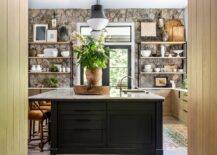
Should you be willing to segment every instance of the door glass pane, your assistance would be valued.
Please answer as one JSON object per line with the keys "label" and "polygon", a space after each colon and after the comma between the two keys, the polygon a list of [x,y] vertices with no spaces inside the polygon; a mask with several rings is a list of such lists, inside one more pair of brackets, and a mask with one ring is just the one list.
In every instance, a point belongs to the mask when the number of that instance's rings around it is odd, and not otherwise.
{"label": "door glass pane", "polygon": [[[110,48],[111,50],[110,54],[109,73],[109,82],[111,87],[116,87],[120,84],[120,80],[125,76],[128,76],[128,50],[127,48],[123,48],[119,47],[121,48]],[[128,80],[127,78],[123,80],[122,86],[127,87],[128,85]]]}
{"label": "door glass pane", "polygon": [[[122,77],[123,79],[123,77],[128,75],[128,69],[126,68],[110,68],[110,86],[115,86],[115,88],[120,81]],[[127,87],[128,82],[127,79],[124,79],[122,83],[122,86]]]}
{"label": "door glass pane", "polygon": [[128,63],[128,49],[111,49],[112,51],[110,53],[110,67],[127,67]]}

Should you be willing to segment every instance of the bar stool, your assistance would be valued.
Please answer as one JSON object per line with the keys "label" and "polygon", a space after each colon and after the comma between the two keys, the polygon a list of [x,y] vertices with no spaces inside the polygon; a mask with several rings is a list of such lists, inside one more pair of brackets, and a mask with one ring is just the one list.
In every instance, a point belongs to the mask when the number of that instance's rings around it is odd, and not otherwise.
{"label": "bar stool", "polygon": [[[34,102],[30,104],[29,114],[28,115],[30,123],[29,134],[29,142],[36,140],[40,140],[39,146],[41,153],[43,150],[44,144],[46,144],[47,143],[49,138],[45,139],[44,134],[43,124],[45,120],[49,118],[50,114],[48,113],[51,113],[47,110],[42,110],[37,102]],[[35,130],[34,132],[35,125],[35,121],[38,121],[39,123],[39,128],[40,138],[37,139],[37,138],[32,139],[33,136],[34,138]]]}

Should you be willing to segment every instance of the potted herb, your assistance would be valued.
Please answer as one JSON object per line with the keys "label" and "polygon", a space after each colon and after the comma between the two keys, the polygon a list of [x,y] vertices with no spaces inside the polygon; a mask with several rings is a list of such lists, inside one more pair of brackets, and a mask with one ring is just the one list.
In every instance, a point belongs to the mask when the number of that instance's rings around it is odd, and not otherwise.
{"label": "potted herb", "polygon": [[58,67],[53,64],[52,64],[50,68],[50,72],[58,72]]}
{"label": "potted herb", "polygon": [[58,87],[58,79],[55,77],[50,77],[52,78],[48,78],[44,79],[44,81],[45,85],[49,87],[54,88]]}
{"label": "potted herb", "polygon": [[85,71],[87,81],[89,87],[96,86],[98,86],[100,81],[102,77],[102,69],[106,68],[109,57],[108,58],[109,48],[104,47],[104,36],[102,35],[96,38],[89,37],[85,37],[77,33],[73,33],[72,37],[78,41],[79,43],[79,45],[78,46],[74,46],[74,51],[77,55],[78,62],[82,67],[86,69],[86,73]]}

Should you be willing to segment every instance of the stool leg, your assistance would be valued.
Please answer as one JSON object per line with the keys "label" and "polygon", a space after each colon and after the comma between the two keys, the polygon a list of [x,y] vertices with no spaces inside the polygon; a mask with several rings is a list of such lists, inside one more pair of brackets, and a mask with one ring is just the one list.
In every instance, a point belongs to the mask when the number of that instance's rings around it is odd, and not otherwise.
{"label": "stool leg", "polygon": [[40,139],[41,143],[39,145],[41,153],[42,152],[43,152],[44,143],[43,140],[44,139],[43,135],[44,137],[43,132],[43,120],[41,120],[39,124],[40,128],[39,126],[40,130]]}
{"label": "stool leg", "polygon": [[35,135],[35,120],[32,120],[32,134],[33,132],[32,137],[36,136]]}
{"label": "stool leg", "polygon": [[50,134],[51,122],[49,118],[48,121],[48,141],[50,145]]}
{"label": "stool leg", "polygon": [[38,133],[40,133],[40,121],[38,121]]}
{"label": "stool leg", "polygon": [[29,143],[31,141],[32,131],[32,120],[29,120]]}

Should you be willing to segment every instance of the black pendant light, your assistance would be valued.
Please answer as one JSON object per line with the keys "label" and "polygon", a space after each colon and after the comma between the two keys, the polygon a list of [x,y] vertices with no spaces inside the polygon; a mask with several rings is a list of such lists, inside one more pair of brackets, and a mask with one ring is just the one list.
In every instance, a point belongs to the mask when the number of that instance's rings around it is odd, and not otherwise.
{"label": "black pendant light", "polygon": [[104,29],[108,24],[109,21],[105,15],[104,10],[102,5],[100,5],[100,1],[98,0],[97,0],[95,5],[92,5],[91,8],[91,16],[89,20],[87,22],[90,27],[94,30],[96,31],[100,31]]}

